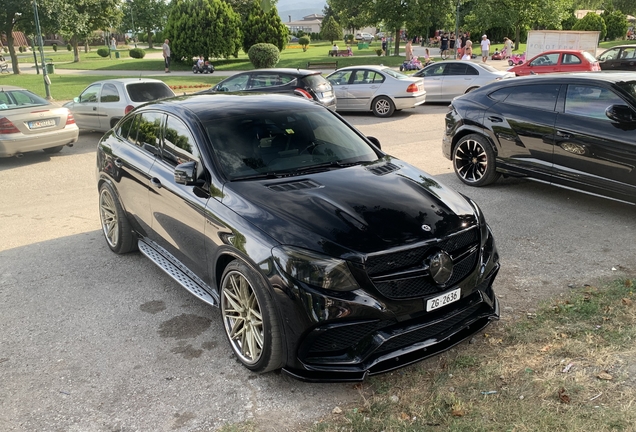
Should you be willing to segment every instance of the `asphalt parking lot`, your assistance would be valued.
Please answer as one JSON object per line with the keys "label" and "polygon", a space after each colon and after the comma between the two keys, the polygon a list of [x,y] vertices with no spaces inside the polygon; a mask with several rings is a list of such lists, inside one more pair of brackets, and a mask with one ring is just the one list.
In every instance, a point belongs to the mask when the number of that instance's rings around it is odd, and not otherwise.
{"label": "asphalt parking lot", "polygon": [[[357,391],[349,384],[305,384],[274,373],[258,376],[244,369],[234,358],[223,333],[219,311],[198,301],[138,253],[120,257],[110,252],[100,231],[95,180],[95,149],[99,134],[83,132],[78,143],[58,154],[30,153],[19,159],[0,159],[0,431],[209,431],[226,424],[251,419],[264,431],[298,430],[298,426],[328,414],[333,407],[357,398]],[[379,138],[384,150],[429,172],[440,181],[473,198],[482,207],[496,237],[503,267],[494,286],[501,298],[504,318],[521,317],[545,298],[567,291],[569,286],[598,283],[604,279],[636,275],[636,208],[522,179],[502,179],[488,188],[472,189],[457,181],[450,162],[440,155],[445,104],[406,109],[389,119],[378,119],[369,114],[344,116],[366,134]]]}

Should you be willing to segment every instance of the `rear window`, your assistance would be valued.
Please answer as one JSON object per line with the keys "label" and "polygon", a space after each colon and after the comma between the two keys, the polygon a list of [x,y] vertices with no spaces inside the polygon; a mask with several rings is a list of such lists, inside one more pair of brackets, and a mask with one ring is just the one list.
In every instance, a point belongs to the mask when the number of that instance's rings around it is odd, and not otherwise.
{"label": "rear window", "polygon": [[0,110],[6,110],[49,105],[49,103],[44,99],[26,90],[10,90],[6,91],[0,91]]}
{"label": "rear window", "polygon": [[310,75],[303,78],[303,81],[311,88],[315,91],[322,92],[326,91],[331,90],[331,85],[322,75],[318,74],[313,74],[315,75]]}
{"label": "rear window", "polygon": [[127,90],[131,100],[134,102],[146,102],[175,96],[170,88],[166,84],[159,82],[158,83],[152,82],[142,82],[140,83],[135,83],[127,85]]}
{"label": "rear window", "polygon": [[397,79],[402,80],[412,78],[404,74],[400,73],[388,68],[384,68],[386,69],[382,69],[382,72]]}
{"label": "rear window", "polygon": [[588,60],[591,63],[596,63],[597,61],[597,60],[594,56],[587,52],[583,52],[583,55],[587,61]]}

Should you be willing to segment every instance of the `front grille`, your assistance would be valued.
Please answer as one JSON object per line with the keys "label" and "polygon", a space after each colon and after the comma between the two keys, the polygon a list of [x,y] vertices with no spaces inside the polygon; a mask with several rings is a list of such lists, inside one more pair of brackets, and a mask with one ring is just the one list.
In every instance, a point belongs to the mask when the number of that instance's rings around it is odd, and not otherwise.
{"label": "front grille", "polygon": [[[396,299],[401,299],[428,296],[434,294],[458,283],[468,276],[478,263],[479,253],[478,245],[479,241],[478,227],[476,226],[463,232],[445,238],[436,243],[431,243],[421,246],[396,252],[371,256],[367,260],[367,271],[378,291],[387,298]],[[442,286],[438,285],[428,274],[424,273],[423,267],[425,259],[433,252],[440,249],[455,257],[475,247],[475,250],[460,260],[454,262],[453,272],[450,280]],[[406,278],[398,272],[409,270],[416,270],[422,267],[422,273],[416,276]],[[391,272],[395,275],[393,279]],[[381,279],[377,276],[382,275]]]}
{"label": "front grille", "polygon": [[355,324],[351,324],[326,330],[317,337],[313,342],[309,351],[311,354],[315,354],[343,350],[357,345],[362,339],[388,324],[384,321],[371,322]]}

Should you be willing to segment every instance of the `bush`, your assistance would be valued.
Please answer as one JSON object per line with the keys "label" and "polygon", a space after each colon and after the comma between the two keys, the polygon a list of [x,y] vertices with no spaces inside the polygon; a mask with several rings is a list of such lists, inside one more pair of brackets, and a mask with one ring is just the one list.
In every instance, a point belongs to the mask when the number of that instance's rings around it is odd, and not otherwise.
{"label": "bush", "polygon": [[67,46],[66,46],[68,51],[72,51],[73,49],[72,45],[69,43],[68,42]]}
{"label": "bush", "polygon": [[248,53],[248,57],[255,68],[270,68],[274,66],[278,63],[280,57],[280,53],[278,49],[275,45],[266,43],[258,43],[249,48]]}
{"label": "bush", "polygon": [[378,56],[382,56],[383,52],[384,51],[380,48],[376,49],[375,51]]}
{"label": "bush", "polygon": [[302,36],[301,38],[300,36],[298,43],[303,47],[303,51],[306,51],[308,46],[310,42],[310,38],[307,36]]}
{"label": "bush", "polygon": [[146,54],[144,50],[140,48],[134,48],[129,50],[129,54],[131,58],[136,58],[140,59],[144,58]]}
{"label": "bush", "polygon": [[104,58],[109,56],[109,49],[102,47],[98,49],[97,48],[97,53],[99,56]]}
{"label": "bush", "polygon": [[58,47],[58,46],[55,42],[54,44],[53,42],[52,47],[55,53],[56,51],[57,53]]}
{"label": "bush", "polygon": [[25,46],[19,46],[19,52],[22,53],[26,52],[27,50]]}

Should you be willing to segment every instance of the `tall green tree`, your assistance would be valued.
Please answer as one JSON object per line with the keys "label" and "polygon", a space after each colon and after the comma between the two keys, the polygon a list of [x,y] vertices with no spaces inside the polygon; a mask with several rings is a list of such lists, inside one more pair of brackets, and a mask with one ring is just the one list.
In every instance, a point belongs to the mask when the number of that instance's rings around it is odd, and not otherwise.
{"label": "tall green tree", "polygon": [[573,26],[572,30],[587,31],[600,31],[599,38],[600,41],[604,40],[607,33],[607,28],[605,22],[601,16],[593,12],[587,12],[589,13],[582,18]]}
{"label": "tall green tree", "polygon": [[18,30],[20,23],[24,23],[33,19],[33,10],[30,4],[22,0],[3,0],[4,5],[0,9],[0,33],[6,35],[6,44],[9,50],[12,66],[13,74],[20,74],[19,65],[14,45],[13,31]]}
{"label": "tall green tree", "polygon": [[241,18],[228,4],[220,0],[175,0],[172,5],[164,32],[166,36],[171,42],[171,56],[177,61],[184,59],[188,61],[195,56],[203,55],[207,58],[214,57],[220,57],[227,58],[231,56],[237,57],[241,46],[242,37],[241,30]]}
{"label": "tall green tree", "polygon": [[122,7],[123,15],[120,28],[123,32],[130,31],[134,35],[140,32],[146,33],[147,37],[149,48],[153,48],[153,42],[161,43],[164,41],[154,41],[152,38],[154,30],[162,30],[166,25],[169,8],[169,5],[163,0],[126,0]]}
{"label": "tall green tree", "polygon": [[332,11],[340,17],[339,23],[346,29],[353,31],[375,24],[376,20],[373,13],[374,11],[374,0],[327,0],[328,6],[334,10]]}
{"label": "tall green tree", "polygon": [[606,37],[610,40],[623,39],[626,35],[628,28],[628,22],[625,14],[618,10],[612,10],[606,9],[601,15],[606,25],[607,31]]}
{"label": "tall green tree", "polygon": [[323,21],[320,34],[322,40],[329,40],[333,44],[334,40],[339,40],[342,38],[343,34],[341,26],[337,23],[333,16],[331,16]]}
{"label": "tall green tree", "polygon": [[412,8],[409,8],[409,2],[405,0],[374,0],[374,16],[376,21],[383,21],[387,29],[393,32],[395,44],[394,51],[394,55],[399,55],[400,32],[406,21]]}
{"label": "tall green tree", "polygon": [[259,43],[269,43],[276,46],[280,52],[285,48],[288,41],[288,28],[282,22],[274,5],[267,12],[261,7],[258,1],[253,1],[252,6],[247,17],[242,26],[243,38],[243,50],[246,54],[252,45]]}

